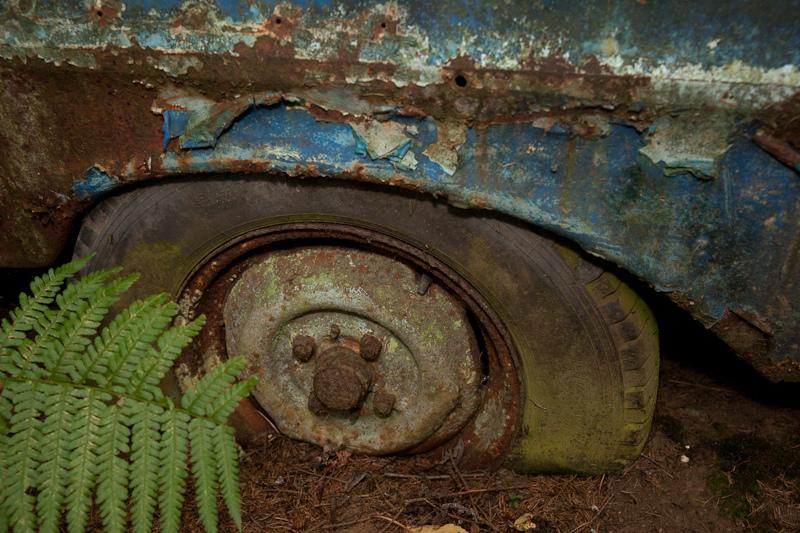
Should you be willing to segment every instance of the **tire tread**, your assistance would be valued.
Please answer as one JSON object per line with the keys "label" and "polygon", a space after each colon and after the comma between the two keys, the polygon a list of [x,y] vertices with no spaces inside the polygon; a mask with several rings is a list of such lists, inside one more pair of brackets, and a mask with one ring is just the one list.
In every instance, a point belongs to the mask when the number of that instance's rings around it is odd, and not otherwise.
{"label": "tire tread", "polygon": [[651,311],[645,302],[627,285],[611,272],[603,271],[597,276],[587,281],[587,276],[580,274],[575,267],[576,279],[580,280],[596,305],[609,331],[619,357],[624,389],[622,393],[625,421],[617,450],[617,463],[622,466],[628,464],[639,457],[649,434],[657,395],[659,366],[659,350],[657,326]]}

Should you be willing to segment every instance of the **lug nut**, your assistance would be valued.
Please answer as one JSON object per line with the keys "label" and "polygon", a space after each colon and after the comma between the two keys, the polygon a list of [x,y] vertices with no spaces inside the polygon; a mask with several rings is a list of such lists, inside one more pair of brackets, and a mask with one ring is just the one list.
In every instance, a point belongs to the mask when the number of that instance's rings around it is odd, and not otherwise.
{"label": "lug nut", "polygon": [[305,335],[298,335],[293,338],[292,343],[292,354],[298,361],[305,362],[309,361],[313,356],[316,349],[316,344],[313,337]]}
{"label": "lug nut", "polygon": [[384,418],[388,417],[392,413],[396,400],[396,396],[383,390],[377,390],[373,396],[373,407],[375,412],[379,417]]}
{"label": "lug nut", "polygon": [[363,359],[367,361],[373,361],[377,360],[382,349],[382,344],[380,340],[374,336],[369,334],[364,334],[360,340],[360,354]]}

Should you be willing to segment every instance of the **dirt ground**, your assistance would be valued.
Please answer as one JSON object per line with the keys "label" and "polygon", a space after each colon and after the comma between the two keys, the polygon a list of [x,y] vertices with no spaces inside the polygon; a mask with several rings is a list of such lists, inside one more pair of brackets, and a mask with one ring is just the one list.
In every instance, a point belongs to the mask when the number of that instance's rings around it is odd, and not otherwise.
{"label": "dirt ground", "polygon": [[[342,532],[407,531],[414,526],[456,524],[468,531],[642,532],[647,531],[800,531],[800,385],[772,385],[758,376],[706,332],[678,312],[656,306],[661,325],[663,355],[659,395],[653,431],[641,458],[622,472],[594,477],[558,476],[524,476],[505,470],[497,472],[462,472],[450,459],[433,463],[413,458],[365,458],[342,452],[327,455],[315,446],[298,444],[280,437],[264,440],[260,446],[246,450],[242,463],[242,498],[245,531],[338,531]],[[185,531],[200,531],[198,522],[187,522]],[[229,523],[222,530],[235,531]]]}
{"label": "dirt ground", "polygon": [[[245,532],[292,531],[384,532],[407,531],[416,526],[454,524],[470,532],[483,531],[633,532],[652,531],[800,531],[800,385],[776,385],[766,382],[685,316],[656,301],[662,340],[662,369],[656,416],[650,439],[640,459],[621,472],[593,477],[559,476],[523,476],[504,469],[497,472],[461,472],[453,457],[434,462],[417,458],[367,458],[344,453],[324,454],[316,447],[273,436],[243,451],[241,488]],[[17,284],[6,283],[0,298],[0,312],[16,303]],[[184,513],[184,532],[203,531],[190,503]],[[222,512],[222,531],[236,531]]]}

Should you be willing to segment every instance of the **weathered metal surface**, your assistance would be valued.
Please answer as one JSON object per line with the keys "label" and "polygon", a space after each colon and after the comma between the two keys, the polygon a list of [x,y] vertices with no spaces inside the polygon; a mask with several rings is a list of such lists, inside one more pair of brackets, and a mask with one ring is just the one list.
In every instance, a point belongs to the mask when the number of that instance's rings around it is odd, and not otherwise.
{"label": "weathered metal surface", "polygon": [[[450,447],[457,446],[462,465],[476,467],[499,465],[507,457],[520,423],[520,387],[513,348],[507,342],[508,334],[482,299],[458,274],[422,250],[377,232],[340,224],[304,222],[267,227],[216,245],[216,249],[202,260],[197,270],[185,282],[179,298],[180,317],[189,320],[201,313],[205,314],[208,325],[182,355],[177,366],[179,376],[185,385],[219,361],[227,358],[225,322],[223,312],[228,295],[243,273],[261,260],[262,254],[297,246],[306,241],[318,244],[328,241],[342,247],[344,242],[357,249],[367,248],[414,266],[419,272],[414,286],[417,297],[424,297],[435,284],[453,294],[468,311],[472,320],[470,326],[482,339],[482,347],[472,347],[473,352],[481,351],[480,404],[474,417],[462,426],[458,416],[453,416],[425,441],[405,452],[444,454]],[[251,441],[273,430],[274,426],[253,401],[242,401],[231,419],[240,438]],[[338,324],[331,324],[326,337],[315,343],[310,359],[340,340],[353,351],[361,352],[362,339],[347,336]],[[372,405],[378,417],[392,416],[397,397],[380,383],[371,394]],[[326,408],[311,395],[307,408],[320,415],[325,414]],[[468,403],[458,408],[468,412],[474,408]],[[296,359],[294,336],[290,349]],[[382,344],[379,358],[384,358],[385,350]],[[251,366],[250,372],[258,372],[257,366]],[[461,427],[457,437],[451,437]]]}
{"label": "weathered metal surface", "polygon": [[365,180],[413,188],[446,197],[455,204],[497,210],[564,235],[650,282],[731,343],[766,374],[777,379],[800,379],[800,182],[797,157],[800,138],[800,33],[791,14],[800,11],[800,2],[693,2],[690,13],[682,2],[609,3],[599,0],[582,4],[466,1],[374,3],[207,1],[152,0],[72,2],[15,0],[0,7],[0,263],[7,266],[39,265],[52,261],[67,241],[73,222],[91,199],[115,186],[148,179],[211,172],[273,172]]}
{"label": "weathered metal surface", "polygon": [[[418,274],[405,264],[376,253],[347,248],[327,246],[271,252],[241,273],[225,302],[227,352],[241,354],[252,360],[250,366],[261,378],[254,396],[284,434],[331,448],[347,447],[363,452],[381,454],[402,451],[422,444],[436,433],[439,439],[448,439],[465,425],[479,407],[480,363],[472,331],[463,308],[436,283],[423,296],[416,292]],[[308,361],[297,361],[294,338],[313,337],[319,353]],[[334,323],[337,335],[329,334]],[[388,407],[390,393],[395,399]]]}

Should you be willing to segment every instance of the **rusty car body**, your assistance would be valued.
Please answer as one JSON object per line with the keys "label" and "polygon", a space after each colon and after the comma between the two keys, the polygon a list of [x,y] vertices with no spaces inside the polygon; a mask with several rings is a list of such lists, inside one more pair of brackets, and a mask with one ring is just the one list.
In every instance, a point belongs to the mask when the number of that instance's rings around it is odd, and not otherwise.
{"label": "rusty car body", "polygon": [[83,214],[107,194],[176,178],[202,180],[204,176],[269,174],[367,182],[431,194],[459,208],[499,212],[565,238],[639,278],[669,297],[771,380],[800,381],[800,32],[797,28],[800,1],[665,2],[487,2],[468,0],[364,2],[233,0],[11,0],[0,4],[0,267],[49,266],[66,251]]}

